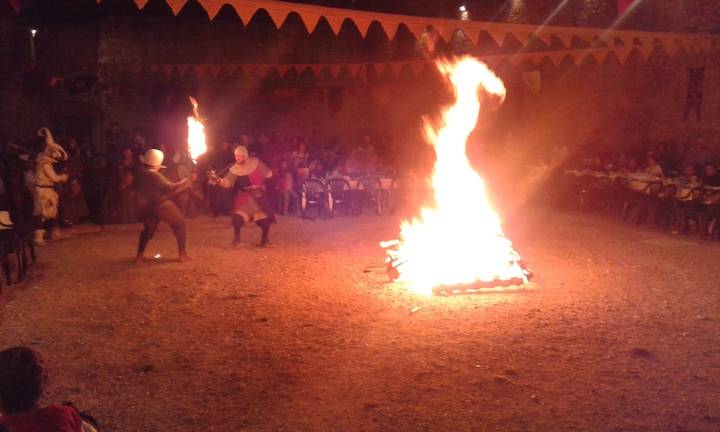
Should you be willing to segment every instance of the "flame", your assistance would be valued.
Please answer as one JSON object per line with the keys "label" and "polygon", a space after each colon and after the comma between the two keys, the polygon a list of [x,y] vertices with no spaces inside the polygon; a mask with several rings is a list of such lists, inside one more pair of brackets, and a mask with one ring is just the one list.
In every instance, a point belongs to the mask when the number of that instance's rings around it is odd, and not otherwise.
{"label": "flame", "polygon": [[387,259],[399,273],[398,280],[405,282],[412,291],[426,295],[431,294],[434,287],[464,285],[501,280],[527,279],[519,263],[519,256],[503,233],[500,218],[490,205],[483,180],[471,166],[466,154],[466,141],[475,127],[480,109],[479,89],[504,99],[506,90],[502,82],[486,65],[471,57],[464,57],[454,62],[438,62],[437,67],[453,86],[456,100],[443,114],[440,128],[435,128],[426,119],[425,132],[435,149],[436,159],[431,180],[435,204],[421,209],[419,218],[402,222],[399,240],[380,243],[387,253]]}
{"label": "flame", "polygon": [[197,109],[198,109],[198,105],[194,98],[190,97],[190,101],[193,107],[193,115],[188,117],[188,147],[191,158],[195,164],[198,158],[207,151],[206,137],[203,124],[200,120]]}

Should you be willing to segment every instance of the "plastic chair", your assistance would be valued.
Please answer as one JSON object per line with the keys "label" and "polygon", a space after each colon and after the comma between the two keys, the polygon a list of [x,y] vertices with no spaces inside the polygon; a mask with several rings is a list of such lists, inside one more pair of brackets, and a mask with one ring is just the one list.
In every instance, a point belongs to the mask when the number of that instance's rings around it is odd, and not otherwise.
{"label": "plastic chair", "polygon": [[365,177],[360,180],[362,187],[362,196],[360,204],[358,207],[358,214],[360,214],[365,204],[369,203],[373,203],[377,215],[380,215],[382,211],[382,188],[380,180],[375,177]]}
{"label": "plastic chair", "polygon": [[705,203],[706,197],[708,193],[704,188],[699,187],[692,190],[688,201],[678,202],[679,209],[678,214],[678,230],[684,234],[688,232],[689,221],[692,220],[696,222],[700,238],[705,238],[707,231],[707,225],[709,216],[709,208]]}
{"label": "plastic chair", "polygon": [[324,183],[317,179],[310,178],[302,181],[300,185],[301,199],[301,210],[302,218],[315,219],[309,217],[310,211],[313,208],[317,210],[318,217],[326,216],[328,208],[328,194],[327,189]]}
{"label": "plastic chair", "polygon": [[330,178],[326,183],[329,195],[329,213],[331,217],[334,216],[334,210],[339,207],[343,207],[346,215],[354,214],[356,205],[354,194],[348,181],[343,178]]}

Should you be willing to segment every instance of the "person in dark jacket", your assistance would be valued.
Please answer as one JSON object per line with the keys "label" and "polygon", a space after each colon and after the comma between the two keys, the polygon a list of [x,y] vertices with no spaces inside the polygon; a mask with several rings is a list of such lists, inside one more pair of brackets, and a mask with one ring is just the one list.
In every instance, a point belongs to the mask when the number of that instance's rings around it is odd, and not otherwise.
{"label": "person in dark jacket", "polygon": [[140,159],[142,165],[135,174],[135,186],[139,209],[139,216],[144,226],[140,236],[135,260],[136,264],[144,262],[144,252],[160,221],[164,221],[170,225],[176,238],[180,262],[188,260],[186,252],[186,225],[181,211],[173,200],[175,196],[190,187],[193,177],[189,177],[181,181],[173,183],[160,173],[164,156],[162,151],[155,149],[149,149]]}

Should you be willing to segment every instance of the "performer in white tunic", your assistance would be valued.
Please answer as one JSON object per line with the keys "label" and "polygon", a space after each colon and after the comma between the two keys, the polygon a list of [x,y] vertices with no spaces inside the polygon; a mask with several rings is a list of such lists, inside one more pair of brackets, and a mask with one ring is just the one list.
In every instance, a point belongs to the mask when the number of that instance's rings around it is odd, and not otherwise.
{"label": "performer in white tunic", "polygon": [[260,246],[265,246],[269,245],[269,235],[270,227],[276,220],[274,213],[265,193],[265,181],[273,175],[271,169],[257,158],[249,157],[247,148],[243,146],[237,146],[234,151],[236,163],[230,168],[228,173],[222,178],[212,175],[209,180],[210,184],[233,190],[233,216],[232,221],[234,232],[232,247],[237,247],[240,243],[240,236],[241,230],[246,223],[255,222],[262,230]]}
{"label": "performer in white tunic", "polygon": [[58,214],[59,196],[55,189],[56,185],[68,181],[68,174],[57,174],[54,168],[54,164],[68,159],[67,153],[59,144],[55,142],[49,129],[43,126],[37,134],[45,140],[45,150],[36,157],[34,191],[33,189],[35,226],[35,244],[44,245],[46,231],[51,235]]}

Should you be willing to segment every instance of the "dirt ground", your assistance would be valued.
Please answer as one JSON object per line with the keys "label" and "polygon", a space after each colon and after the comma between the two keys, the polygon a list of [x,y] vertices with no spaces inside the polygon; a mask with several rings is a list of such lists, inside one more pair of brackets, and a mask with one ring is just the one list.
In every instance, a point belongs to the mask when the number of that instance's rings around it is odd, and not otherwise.
{"label": "dirt ground", "polygon": [[96,416],[109,431],[720,431],[720,246],[647,229],[630,227],[602,217],[537,210],[512,223],[509,235],[537,277],[524,289],[457,297],[419,297],[386,280],[378,241],[395,237],[398,219],[371,215],[314,222],[285,217],[273,232],[273,247],[258,249],[259,229],[246,229],[243,248],[229,251],[230,229],[227,218],[190,220],[189,263],[176,263],[172,233],[164,226],[150,245],[149,254],[162,257],[138,269],[131,264],[138,227],[107,227],[104,232],[79,235],[43,247],[32,280],[3,292],[0,346],[27,345],[42,351],[52,370],[46,401],[70,400]]}

